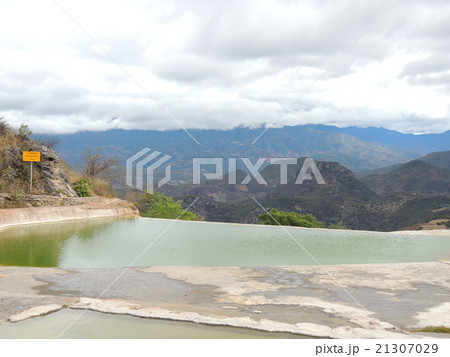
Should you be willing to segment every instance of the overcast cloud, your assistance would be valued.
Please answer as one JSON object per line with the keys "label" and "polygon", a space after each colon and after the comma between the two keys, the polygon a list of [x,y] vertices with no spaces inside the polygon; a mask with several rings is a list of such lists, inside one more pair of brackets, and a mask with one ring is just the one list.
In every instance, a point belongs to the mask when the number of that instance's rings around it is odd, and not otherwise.
{"label": "overcast cloud", "polygon": [[[186,128],[228,129],[239,125],[257,127],[279,119],[278,123],[290,125],[320,123],[342,126],[382,126],[404,132],[440,132],[450,129],[450,1],[400,0],[372,27],[356,43],[294,106],[286,110],[300,95],[393,0],[249,1],[168,1],[78,1],[58,0],[68,13],[97,41],[155,98]],[[30,1],[12,0],[0,2],[0,114],[16,125],[22,122],[29,124],[35,132],[67,133],[81,130],[128,129],[178,129],[177,124],[130,78],[102,50],[95,42],[68,17],[54,1]]]}

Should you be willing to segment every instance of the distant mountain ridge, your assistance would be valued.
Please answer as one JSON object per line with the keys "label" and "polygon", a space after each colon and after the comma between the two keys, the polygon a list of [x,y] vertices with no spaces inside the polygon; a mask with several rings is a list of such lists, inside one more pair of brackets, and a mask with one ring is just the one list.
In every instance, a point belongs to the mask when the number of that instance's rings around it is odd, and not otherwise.
{"label": "distant mountain ridge", "polygon": [[450,149],[450,130],[437,134],[422,134],[418,135],[414,134],[406,134],[380,127],[370,127],[366,128],[354,127],[345,127],[341,128],[333,126],[323,125],[316,125],[317,128],[324,130],[329,130],[354,136],[355,137],[363,141],[376,143],[389,147],[396,147],[411,151],[417,152],[423,155],[434,152]]}
{"label": "distant mountain ridge", "polygon": [[81,165],[81,154],[88,148],[102,147],[105,153],[118,156],[123,162],[132,155],[145,147],[173,156],[171,164],[174,170],[190,170],[189,166],[193,157],[247,157],[253,160],[262,157],[299,157],[310,156],[317,160],[330,161],[337,161],[354,172],[366,171],[409,161],[434,151],[450,149],[450,131],[440,134],[413,135],[380,128],[341,128],[323,125],[300,125],[269,129],[255,144],[251,144],[261,133],[263,129],[237,128],[230,130],[189,130],[200,143],[196,143],[182,130],[162,131],[148,130],[125,130],[119,129],[97,132],[81,132],[72,134],[58,135],[60,142],[57,148],[62,157],[75,167]]}
{"label": "distant mountain ridge", "polygon": [[437,152],[431,153],[425,156],[418,159],[425,162],[435,166],[449,170],[450,170],[450,151],[444,151],[440,152]]}
{"label": "distant mountain ridge", "polygon": [[[416,159],[417,160],[425,162],[438,167],[450,170],[450,151],[443,151],[439,152],[435,152]],[[404,164],[398,164],[390,166],[384,167],[378,169],[360,172],[357,175],[357,177],[361,178],[376,174],[385,174],[397,169],[401,167]]]}
{"label": "distant mountain ridge", "polygon": [[361,181],[380,195],[386,195],[398,192],[405,192],[427,194],[431,194],[450,193],[450,170],[435,166],[421,160],[414,160],[399,166],[395,170],[382,174],[374,174],[362,178]]}

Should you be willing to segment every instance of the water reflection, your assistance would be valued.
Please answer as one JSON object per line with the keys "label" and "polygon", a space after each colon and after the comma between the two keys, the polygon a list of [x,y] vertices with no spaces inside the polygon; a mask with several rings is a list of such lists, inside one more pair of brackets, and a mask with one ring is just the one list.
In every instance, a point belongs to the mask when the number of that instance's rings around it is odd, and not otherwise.
{"label": "water reflection", "polygon": [[60,267],[60,254],[68,240],[73,239],[78,239],[86,244],[102,231],[108,227],[111,223],[120,220],[116,218],[102,218],[83,221],[73,221],[35,225],[31,225],[14,227],[0,231],[0,265],[8,266]]}
{"label": "water reflection", "polygon": [[189,339],[255,339],[260,338],[268,339],[273,338],[284,339],[309,338],[305,336],[285,333],[273,333],[240,328],[217,326],[212,326],[194,323],[140,318],[122,315],[103,314],[98,312],[86,311],[80,319],[80,311],[66,309],[49,315],[31,319],[12,324],[0,325],[0,338],[56,338],[70,323],[79,318],[73,326],[64,334],[63,338],[80,338],[115,339],[120,338],[143,339],[164,339],[168,338]]}
{"label": "water reflection", "polygon": [[[256,266],[297,265],[314,265],[318,264],[281,228],[272,226],[225,224],[179,221],[147,219],[138,217],[137,219],[111,219],[80,221],[12,228],[0,232],[0,265],[76,268],[124,267],[132,263],[136,266],[168,265],[183,266]],[[295,239],[322,264],[394,263],[399,262],[419,262],[443,260],[450,256],[450,240],[448,236],[395,235],[382,233],[291,228],[286,228]],[[138,261],[133,260],[145,251]]]}

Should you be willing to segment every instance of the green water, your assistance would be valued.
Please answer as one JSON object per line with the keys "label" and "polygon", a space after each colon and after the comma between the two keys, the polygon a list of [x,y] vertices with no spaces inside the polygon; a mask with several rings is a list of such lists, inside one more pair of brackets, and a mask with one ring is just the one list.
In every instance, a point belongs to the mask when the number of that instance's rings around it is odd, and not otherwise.
{"label": "green water", "polygon": [[[317,263],[279,226],[240,225],[178,221],[139,218],[123,220],[110,219],[35,225],[12,228],[0,231],[0,265],[76,268],[117,267],[131,265],[138,266],[161,265],[217,266],[264,266],[287,265],[312,265]],[[292,228],[285,228],[304,248],[322,264],[380,263],[399,262],[418,262],[450,259],[450,238],[442,236],[399,235],[366,232]],[[138,260],[134,261],[144,250],[145,252]]]}
{"label": "green water", "polygon": [[[90,311],[86,311],[62,337],[67,338],[76,338],[115,339],[119,338],[128,339],[167,339],[171,338],[180,339],[244,339],[295,338],[308,338],[303,336],[284,333],[272,333],[240,328],[213,326],[185,322],[138,318],[130,316],[105,314]],[[66,309],[46,316],[35,318],[12,324],[0,325],[0,338],[6,339],[13,338],[56,338],[83,312],[79,310],[70,310]]]}

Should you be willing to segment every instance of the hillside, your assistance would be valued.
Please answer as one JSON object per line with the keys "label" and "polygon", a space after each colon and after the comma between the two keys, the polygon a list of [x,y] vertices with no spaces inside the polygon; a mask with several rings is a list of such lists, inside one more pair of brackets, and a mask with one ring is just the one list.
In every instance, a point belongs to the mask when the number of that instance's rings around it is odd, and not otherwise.
{"label": "hillside", "polygon": [[[327,224],[338,223],[352,212],[357,212],[362,209],[363,203],[376,198],[375,192],[357,180],[353,173],[338,163],[318,161],[317,166],[325,181],[326,185],[320,185],[314,180],[307,180],[300,184],[294,184],[304,160],[298,159],[298,166],[291,165],[288,171],[287,184],[279,184],[279,167],[275,165],[269,165],[261,171],[261,176],[267,181],[267,185],[258,184],[253,178],[248,185],[229,185],[227,175],[221,180],[209,180],[200,185],[162,186],[161,192],[172,195],[188,204],[196,197],[200,197],[194,208],[208,220],[215,221],[255,223],[258,215],[263,212],[253,199],[253,197],[266,207],[274,208],[287,211],[294,211],[302,213],[311,213]],[[247,175],[240,170],[236,175],[238,184]]]}
{"label": "hillside", "polygon": [[427,194],[450,193],[450,171],[439,167],[437,167],[420,160],[413,160],[389,172],[382,174],[373,174],[362,178],[361,181],[380,195],[386,195],[398,192],[403,192]]}
{"label": "hillside", "polygon": [[[401,229],[420,223],[436,219],[450,219],[450,187],[448,183],[448,171],[420,161],[413,161],[403,165],[395,172],[376,176],[374,188],[378,188],[378,194],[363,181],[358,180],[352,172],[338,163],[318,161],[317,166],[327,184],[321,186],[315,181],[306,181],[299,186],[294,183],[303,161],[299,159],[297,167],[289,165],[287,185],[279,185],[279,166],[269,165],[261,171],[261,176],[267,181],[267,185],[257,184],[254,179],[246,185],[229,185],[227,174],[223,180],[208,180],[199,185],[188,184],[177,186],[165,185],[160,190],[183,201],[186,207],[198,196],[194,209],[209,221],[216,221],[246,223],[256,223],[258,215],[264,212],[253,199],[254,198],[266,208],[274,208],[284,211],[295,211],[303,214],[310,213],[328,225],[341,222],[353,229],[389,231]],[[238,184],[247,174],[239,170],[236,174]]]}
{"label": "hillside", "polygon": [[[3,121],[0,130],[0,194],[9,194],[18,200],[27,193],[65,197],[76,197],[77,194],[69,183],[66,174],[63,169],[59,158],[55,151],[30,139],[27,133],[26,127],[22,127],[17,131],[12,130]],[[33,163],[33,183],[32,192],[29,191],[30,169],[30,163],[22,160],[22,151],[37,151],[41,153],[41,161]]]}
{"label": "hillside", "polygon": [[[32,206],[72,205],[70,198],[92,196],[113,197],[113,192],[109,183],[99,176],[90,176],[84,173],[71,170],[68,166],[46,142],[32,139],[30,129],[25,124],[16,129],[9,126],[4,119],[0,117],[0,208],[6,208]],[[24,151],[40,152],[40,161],[33,162],[32,177],[32,187],[30,191],[30,180],[31,166],[30,162],[24,162],[22,156]],[[95,157],[97,165],[104,163],[101,158]]]}
{"label": "hillside", "polygon": [[425,156],[418,159],[418,160],[423,161],[432,165],[449,170],[450,170],[450,151],[443,151],[441,152],[437,152],[431,153]]}
{"label": "hillside", "polygon": [[[417,160],[425,162],[438,167],[450,170],[450,151],[444,151],[440,152],[435,152],[416,159]],[[376,174],[385,174],[390,172],[402,166],[402,164],[397,164],[395,165],[389,166],[367,171],[357,173],[357,177],[361,178]]]}

